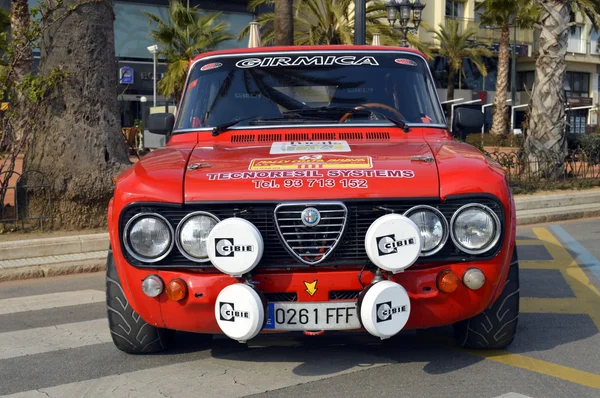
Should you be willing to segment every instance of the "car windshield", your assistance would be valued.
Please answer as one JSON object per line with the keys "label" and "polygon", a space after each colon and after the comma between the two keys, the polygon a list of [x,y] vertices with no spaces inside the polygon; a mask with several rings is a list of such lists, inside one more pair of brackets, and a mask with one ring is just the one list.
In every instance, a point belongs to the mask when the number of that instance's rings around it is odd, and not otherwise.
{"label": "car windshield", "polygon": [[[178,113],[175,130],[210,128],[237,121],[239,126],[339,123],[390,123],[386,118],[402,121],[408,125],[415,124],[444,125],[443,116],[426,62],[420,57],[410,53],[396,52],[338,52],[318,53],[271,53],[212,57],[195,63],[188,78],[182,103]],[[368,108],[349,114],[349,110],[361,105]]]}

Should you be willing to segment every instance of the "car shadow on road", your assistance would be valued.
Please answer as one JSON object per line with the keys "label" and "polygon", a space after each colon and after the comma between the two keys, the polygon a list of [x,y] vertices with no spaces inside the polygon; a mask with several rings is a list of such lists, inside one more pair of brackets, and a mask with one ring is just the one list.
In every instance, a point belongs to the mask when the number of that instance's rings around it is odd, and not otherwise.
{"label": "car shadow on road", "polygon": [[412,363],[423,368],[427,373],[442,374],[471,366],[483,359],[458,352],[446,347],[428,342],[413,331],[409,331],[384,341],[366,334],[338,332],[325,333],[321,336],[307,336],[296,334],[290,334],[275,336],[260,336],[247,344],[234,343],[243,348],[234,352],[226,352],[219,346],[224,343],[224,338],[217,338],[212,342],[211,355],[215,360],[234,366],[235,361],[255,364],[255,371],[260,372],[262,365],[277,363],[276,367],[268,366],[269,373],[276,369],[291,371],[294,375],[307,377],[332,375],[398,363]]}
{"label": "car shadow on road", "polygon": [[[452,326],[419,331],[406,331],[390,339],[382,340],[365,333],[327,332],[320,336],[306,336],[301,333],[292,333],[261,335],[244,345],[223,336],[216,337],[209,343],[200,340],[199,336],[192,333],[178,333],[177,343],[171,353],[180,354],[201,351],[210,358],[225,365],[237,362],[253,367],[253,372],[270,371],[274,368],[307,377],[332,375],[387,364],[410,364],[421,367],[426,374],[444,374],[471,367],[484,360],[482,356],[474,355],[456,346],[452,332]],[[544,353],[557,349],[561,350],[563,355],[570,355],[564,346],[586,346],[588,340],[598,334],[598,330],[590,317],[584,314],[564,314],[530,313],[522,311],[519,318],[517,336],[506,352],[543,358]],[[575,298],[570,286],[557,269],[521,269],[521,298],[555,299],[560,298]],[[520,260],[553,261],[545,246],[525,245],[520,247]],[[261,369],[262,364],[279,364],[268,369]],[[531,236],[520,234],[518,239],[536,239]],[[577,288],[585,288],[578,280],[569,282],[580,284]],[[536,247],[544,249],[536,251]]]}

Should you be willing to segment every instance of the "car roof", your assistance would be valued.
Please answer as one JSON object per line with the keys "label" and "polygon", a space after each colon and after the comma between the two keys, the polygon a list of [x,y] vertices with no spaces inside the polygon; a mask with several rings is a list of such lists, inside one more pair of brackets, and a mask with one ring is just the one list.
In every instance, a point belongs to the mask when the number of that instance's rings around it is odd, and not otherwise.
{"label": "car roof", "polygon": [[415,49],[405,47],[385,46],[361,45],[320,45],[316,46],[272,46],[249,48],[236,48],[211,51],[200,54],[193,59],[192,63],[206,57],[220,55],[240,54],[240,55],[249,53],[253,54],[262,53],[264,54],[282,52],[298,52],[298,53],[311,51],[355,51],[359,52],[364,51],[379,51],[386,52],[393,51],[413,53],[427,59],[427,57],[421,52]]}

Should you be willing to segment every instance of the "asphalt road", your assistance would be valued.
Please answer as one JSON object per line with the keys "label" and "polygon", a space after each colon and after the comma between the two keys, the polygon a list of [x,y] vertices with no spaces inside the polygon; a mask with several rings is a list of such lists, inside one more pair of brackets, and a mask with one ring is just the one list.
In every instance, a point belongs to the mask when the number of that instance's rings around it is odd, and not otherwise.
{"label": "asphalt road", "polygon": [[448,328],[432,330],[425,334],[406,333],[384,342],[367,336],[331,334],[315,337],[292,335],[255,339],[247,346],[225,339],[217,339],[209,344],[200,342],[194,334],[181,334],[174,350],[160,355],[132,356],[120,352],[113,346],[106,325],[103,273],[4,283],[0,284],[0,394],[18,397],[236,397],[243,396],[270,397],[501,397],[506,398],[541,397],[600,397],[600,244],[600,219],[519,228],[519,250],[521,270],[521,313],[517,338],[509,350],[494,352],[471,352],[453,347]]}

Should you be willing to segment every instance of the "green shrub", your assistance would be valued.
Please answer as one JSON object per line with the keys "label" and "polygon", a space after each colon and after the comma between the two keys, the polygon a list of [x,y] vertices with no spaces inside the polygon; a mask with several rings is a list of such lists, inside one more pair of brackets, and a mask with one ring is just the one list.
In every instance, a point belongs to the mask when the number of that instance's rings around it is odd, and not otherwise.
{"label": "green shrub", "polygon": [[568,149],[571,150],[581,149],[587,153],[594,154],[600,154],[600,134],[569,134],[567,137],[567,141]]}
{"label": "green shrub", "polygon": [[475,146],[480,149],[486,146],[501,147],[521,147],[523,140],[523,135],[513,135],[515,134],[497,136],[488,133],[483,135],[483,145],[482,142],[482,135],[478,133],[474,133],[467,136],[466,141],[469,144]]}

